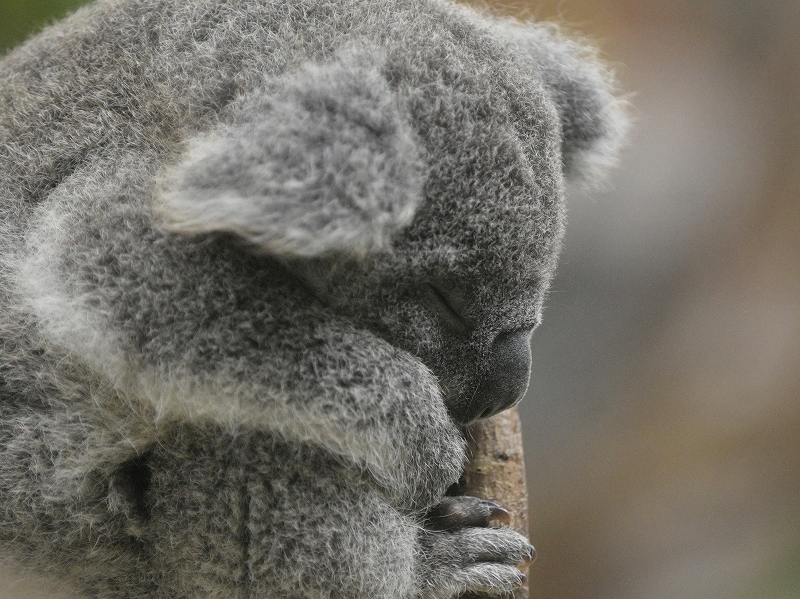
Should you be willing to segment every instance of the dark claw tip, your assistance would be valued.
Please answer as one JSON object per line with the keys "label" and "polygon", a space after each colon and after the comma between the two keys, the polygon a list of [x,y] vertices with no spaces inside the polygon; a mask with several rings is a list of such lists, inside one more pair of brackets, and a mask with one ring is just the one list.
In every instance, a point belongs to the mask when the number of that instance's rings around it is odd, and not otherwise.
{"label": "dark claw tip", "polygon": [[498,522],[506,524],[510,524],[511,517],[510,512],[496,504],[490,505],[490,513],[488,519],[489,522]]}

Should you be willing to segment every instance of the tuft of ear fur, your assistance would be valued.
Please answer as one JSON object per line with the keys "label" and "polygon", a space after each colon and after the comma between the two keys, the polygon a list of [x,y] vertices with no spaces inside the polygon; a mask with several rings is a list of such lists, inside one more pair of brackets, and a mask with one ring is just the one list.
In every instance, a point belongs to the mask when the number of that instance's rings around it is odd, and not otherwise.
{"label": "tuft of ear fur", "polygon": [[618,153],[627,135],[629,123],[626,108],[627,102],[617,94],[615,75],[600,60],[595,49],[587,44],[568,38],[554,24],[524,23],[514,20],[501,20],[502,34],[516,55],[539,73],[561,117],[562,135],[562,158],[565,175],[570,180],[589,186],[602,182],[609,168],[616,164]]}
{"label": "tuft of ear fur", "polygon": [[307,257],[338,253],[361,255],[388,247],[395,232],[409,224],[423,195],[423,173],[417,142],[393,92],[372,58],[368,66],[352,52],[329,64],[308,64],[282,78],[278,84],[239,102],[233,124],[221,125],[208,134],[189,142],[189,147],[178,164],[165,172],[157,191],[155,210],[166,218],[166,228],[179,233],[222,231],[235,234],[274,255]]}

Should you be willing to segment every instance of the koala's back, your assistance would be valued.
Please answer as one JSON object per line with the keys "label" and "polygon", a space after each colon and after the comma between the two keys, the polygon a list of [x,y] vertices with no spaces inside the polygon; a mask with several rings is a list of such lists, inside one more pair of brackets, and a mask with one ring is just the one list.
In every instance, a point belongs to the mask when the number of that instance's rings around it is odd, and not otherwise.
{"label": "koala's back", "polygon": [[322,60],[350,41],[365,37],[378,42],[393,38],[409,45],[445,35],[460,12],[441,2],[369,0],[340,0],[331,3],[312,0],[238,0],[226,3],[213,0],[108,0],[90,4],[9,54],[0,63],[0,186],[5,211],[10,204],[39,200],[76,169],[96,155],[115,148],[140,149],[169,155],[189,132],[206,127],[235,96],[266,86],[272,77],[307,60]]}

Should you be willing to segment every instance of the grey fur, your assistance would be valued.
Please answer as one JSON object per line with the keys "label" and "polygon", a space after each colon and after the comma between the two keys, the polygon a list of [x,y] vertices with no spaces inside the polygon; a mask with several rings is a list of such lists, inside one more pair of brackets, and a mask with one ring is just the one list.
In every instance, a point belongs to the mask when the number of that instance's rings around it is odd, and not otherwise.
{"label": "grey fur", "polygon": [[100,0],[40,34],[0,61],[0,311],[1,506],[0,547],[15,560],[68,582],[88,597],[245,597],[450,598],[468,589],[502,595],[521,581],[515,565],[531,556],[527,540],[509,530],[467,526],[453,530],[427,529],[424,516],[459,477],[466,454],[458,422],[501,407],[477,390],[520,387],[485,384],[513,373],[523,384],[520,346],[538,322],[562,237],[564,167],[572,178],[594,176],[597,164],[610,161],[625,124],[607,72],[577,45],[538,25],[503,21],[439,0]]}

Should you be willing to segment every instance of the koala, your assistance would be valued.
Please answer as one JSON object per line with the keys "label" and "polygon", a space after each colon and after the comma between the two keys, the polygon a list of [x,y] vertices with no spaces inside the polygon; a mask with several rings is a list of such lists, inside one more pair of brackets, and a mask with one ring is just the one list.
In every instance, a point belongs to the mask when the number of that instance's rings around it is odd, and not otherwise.
{"label": "koala", "polygon": [[614,159],[626,124],[613,78],[592,51],[548,26],[504,18],[441,0],[98,0],[8,53],[0,63],[0,484],[0,552],[25,568],[55,577],[81,597],[446,599],[471,591],[499,597],[519,585],[534,551],[523,535],[490,524],[504,513],[490,498],[447,497],[466,461],[463,425],[515,405],[528,387],[531,333],[538,323],[563,236],[565,180],[594,182]]}

